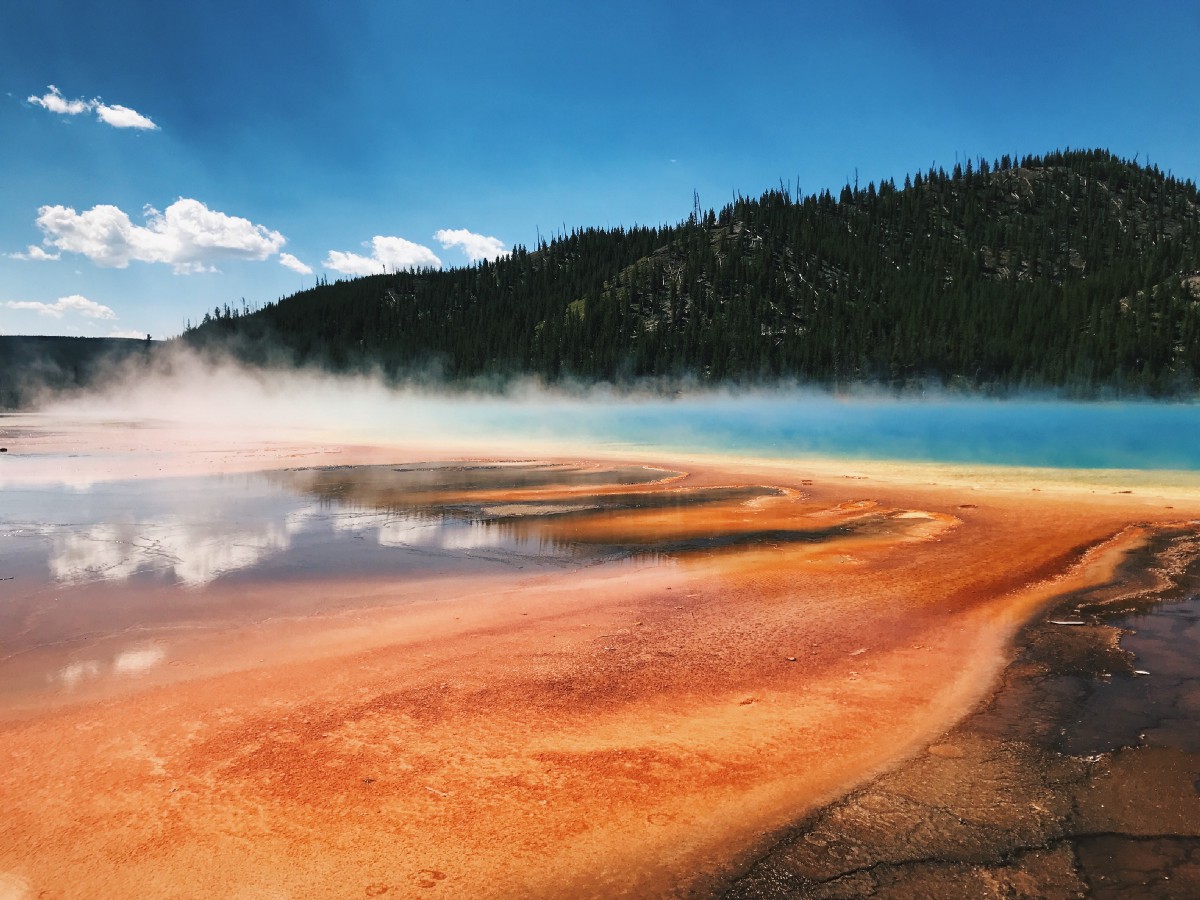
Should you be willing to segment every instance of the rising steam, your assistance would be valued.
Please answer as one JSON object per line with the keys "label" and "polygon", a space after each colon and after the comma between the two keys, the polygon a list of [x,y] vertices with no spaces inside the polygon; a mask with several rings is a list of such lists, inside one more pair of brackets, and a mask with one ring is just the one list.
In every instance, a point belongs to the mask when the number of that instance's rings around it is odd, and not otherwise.
{"label": "rising steam", "polygon": [[941,394],[903,401],[879,391],[860,390],[849,396],[791,385],[764,389],[634,386],[559,384],[550,387],[535,379],[479,384],[476,389],[441,384],[429,376],[396,385],[376,373],[334,375],[317,369],[247,366],[225,355],[200,353],[176,342],[146,358],[127,360],[86,393],[45,398],[40,410],[57,415],[111,421],[156,420],[199,429],[206,433],[385,444],[434,444],[480,455],[533,455],[556,450],[585,455],[598,452],[663,450],[793,458],[809,456],[1089,468],[1147,468],[1200,469],[1200,420],[1191,404],[1123,403],[1068,403],[1050,399],[988,400]]}

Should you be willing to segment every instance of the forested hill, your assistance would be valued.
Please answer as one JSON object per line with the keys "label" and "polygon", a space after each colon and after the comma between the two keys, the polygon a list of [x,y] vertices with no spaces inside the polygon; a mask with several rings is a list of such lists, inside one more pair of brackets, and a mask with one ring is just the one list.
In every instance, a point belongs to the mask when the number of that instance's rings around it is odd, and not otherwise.
{"label": "forested hill", "polygon": [[524,373],[609,380],[654,376],[757,382],[783,378],[830,384],[869,382],[901,386],[942,383],[992,390],[1051,387],[1079,393],[1186,394],[1196,392],[1200,370],[1200,200],[1195,185],[1101,151],[1070,151],[1016,160],[981,161],[917,174],[899,186],[888,180],[800,198],[784,187],[707,213],[697,208],[686,222],[672,227],[576,231],[499,261],[462,269],[398,273],[325,283],[251,313],[223,309],[183,336],[199,345],[227,342],[246,358],[318,364],[340,369],[379,365],[395,376],[432,369],[450,378]]}

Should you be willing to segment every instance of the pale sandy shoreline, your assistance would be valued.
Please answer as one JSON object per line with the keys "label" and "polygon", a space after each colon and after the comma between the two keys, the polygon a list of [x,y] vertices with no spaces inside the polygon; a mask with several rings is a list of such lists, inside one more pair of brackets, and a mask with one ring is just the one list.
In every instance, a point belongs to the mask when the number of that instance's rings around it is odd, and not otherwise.
{"label": "pale sandy shoreline", "polygon": [[[889,536],[794,551],[759,551],[628,571],[474,584],[402,608],[371,599],[388,585],[342,585],[363,598],[353,612],[242,629],[233,653],[219,628],[197,639],[168,678],[0,725],[0,747],[17,763],[0,781],[0,797],[15,811],[0,839],[0,873],[29,889],[99,897],[141,883],[144,896],[364,895],[661,896],[704,891],[735,863],[759,851],[765,835],[919,751],[964,715],[993,687],[1019,625],[1057,597],[1110,578],[1126,552],[1161,524],[1188,525],[1200,514],[1200,480],[1193,473],[1073,472],[809,459],[788,461],[557,446],[535,458],[620,461],[686,471],[689,485],[763,482],[796,489],[774,514],[823,522],[867,507],[905,516]],[[461,444],[348,445],[298,434],[280,441],[153,427],[133,429],[5,416],[0,487],[434,459],[530,458],[510,447]],[[65,868],[90,873],[73,893],[57,873]],[[63,784],[76,786],[69,807],[55,798]],[[650,521],[647,527],[700,527],[687,521]],[[301,591],[340,590],[318,581]]]}

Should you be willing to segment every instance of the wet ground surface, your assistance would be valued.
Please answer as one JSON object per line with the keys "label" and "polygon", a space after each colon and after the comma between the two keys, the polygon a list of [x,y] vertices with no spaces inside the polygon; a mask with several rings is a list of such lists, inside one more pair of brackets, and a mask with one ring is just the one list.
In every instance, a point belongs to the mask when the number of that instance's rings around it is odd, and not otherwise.
{"label": "wet ground surface", "polygon": [[[525,463],[284,468],[267,475],[96,480],[70,488],[44,475],[1,492],[0,565],[11,579],[0,597],[0,757],[14,761],[0,776],[0,874],[34,896],[176,896],[331,896],[411,895],[412,886],[453,896],[662,896],[718,870],[744,841],[745,815],[777,825],[792,815],[794,797],[831,791],[894,750],[854,739],[863,726],[911,744],[913,729],[933,732],[980,676],[947,686],[907,643],[921,627],[940,656],[966,640],[994,659],[993,642],[920,617],[922,591],[899,595],[919,616],[906,617],[896,591],[871,576],[880,567],[926,568],[902,551],[930,554],[962,524],[954,514],[864,498],[859,485],[817,496],[810,480],[768,481],[636,466]],[[873,609],[871,633],[845,614],[847,607]],[[973,623],[970,595],[961,598],[961,622]],[[803,766],[779,765],[788,754],[809,755]]]}
{"label": "wet ground surface", "polygon": [[[81,487],[47,484],[6,487],[0,494],[0,698],[67,691],[108,678],[137,675],[166,661],[158,644],[180,629],[229,628],[273,618],[301,617],[352,609],[362,600],[337,589],[308,600],[259,587],[383,578],[397,584],[478,576],[566,572],[593,566],[666,562],[704,554],[888,534],[920,524],[897,512],[878,514],[855,508],[820,523],[773,515],[762,504],[792,499],[784,489],[754,485],[675,488],[680,473],[644,466],[508,462],[319,467],[241,474],[103,481]],[[105,663],[92,651],[104,643]]]}
{"label": "wet ground surface", "polygon": [[13,582],[50,582],[61,587],[107,581],[134,585],[148,581],[198,589],[221,578],[340,577],[348,572],[387,571],[400,577],[424,570],[450,574],[473,563],[488,562],[501,566],[573,564],[649,553],[684,552],[727,545],[814,540],[850,529],[763,529],[716,536],[701,533],[661,540],[611,527],[631,513],[734,505],[782,495],[778,489],[763,487],[716,487],[679,491],[634,490],[630,487],[672,480],[678,473],[639,467],[579,467],[533,464],[378,466],[291,470],[270,473],[103,482],[83,488],[42,485],[5,489],[0,514],[0,578]]}
{"label": "wet ground surface", "polygon": [[[35,896],[425,896],[517,897],[711,896],[728,887],[729,866],[803,816],[790,868],[732,886],[901,896],[988,895],[982,884],[1025,884],[1026,896],[1069,896],[1071,881],[1135,878],[1166,858],[1176,881],[1187,876],[1187,804],[1177,790],[1192,760],[1175,745],[1111,753],[1064,743],[1063,721],[1122,674],[1140,684],[1170,673],[1156,662],[1144,677],[1081,606],[1163,594],[1156,568],[1179,569],[1196,516],[1140,498],[1050,498],[965,487],[889,487],[848,472],[688,471],[602,463],[412,464],[362,451],[235,448],[121,461],[102,459],[70,489],[75,459],[32,460],[3,515],[0,564],[12,566],[0,635],[26,644],[0,668],[0,797],[0,878]],[[946,730],[993,689],[1015,630],[1053,597],[1089,589],[1056,615],[1083,623],[1026,632],[1027,651],[985,716],[948,735]],[[304,469],[166,482],[153,473],[234,471],[269,461]],[[104,436],[104,452],[135,452],[142,436],[124,432]],[[1165,734],[1179,717],[1174,701],[1152,723]],[[1141,813],[1163,833],[1130,825]],[[312,468],[317,460],[373,464]],[[27,691],[17,711],[4,701]]]}
{"label": "wet ground surface", "polygon": [[1116,583],[1060,602],[1050,614],[1025,629],[1000,689],[988,704],[908,764],[803,821],[722,893],[728,899],[797,898],[1019,897],[1200,898],[1200,573],[1194,537],[1166,534],[1128,562]]}

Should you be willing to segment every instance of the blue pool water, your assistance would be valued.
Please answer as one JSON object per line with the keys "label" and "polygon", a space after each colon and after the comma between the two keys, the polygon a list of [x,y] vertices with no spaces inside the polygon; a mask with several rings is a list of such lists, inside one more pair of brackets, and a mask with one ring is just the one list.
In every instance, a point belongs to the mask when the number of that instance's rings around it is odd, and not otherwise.
{"label": "blue pool water", "polygon": [[625,447],[649,447],[781,457],[828,456],[855,458],[1049,467],[1200,470],[1200,405],[1141,402],[1085,403],[1038,401],[960,400],[906,401],[772,394],[751,394],[632,401],[607,399],[573,400],[543,399],[522,404],[477,402],[458,427],[470,433],[508,433]]}

